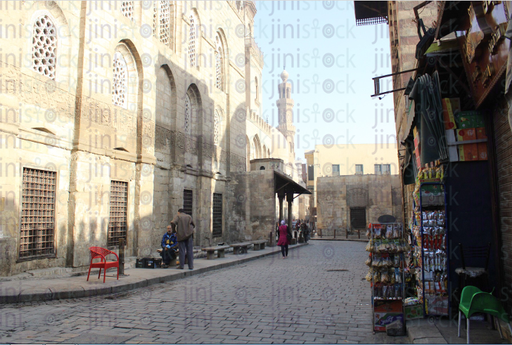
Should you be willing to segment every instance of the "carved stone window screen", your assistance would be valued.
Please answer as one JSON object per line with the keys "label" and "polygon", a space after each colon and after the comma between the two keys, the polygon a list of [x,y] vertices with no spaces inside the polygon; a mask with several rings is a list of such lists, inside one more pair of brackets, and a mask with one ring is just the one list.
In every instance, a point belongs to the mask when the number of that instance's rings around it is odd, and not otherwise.
{"label": "carved stone window screen", "polygon": [[190,66],[192,67],[196,66],[196,34],[197,36],[196,27],[196,23],[195,19],[193,15],[190,16],[189,33],[189,41],[188,50]]}
{"label": "carved stone window screen", "polygon": [[55,26],[52,21],[47,15],[43,15],[36,20],[33,27],[32,46],[32,51],[33,69],[39,73],[50,78],[50,79],[55,80],[56,57],[57,43],[57,31]]}
{"label": "carved stone window screen", "polygon": [[113,71],[112,94],[112,101],[114,105],[120,106],[127,109],[127,67],[126,62],[123,56],[119,51],[114,54],[113,65]]}
{"label": "carved stone window screen", "polygon": [[124,16],[128,18],[132,21],[134,21],[134,1],[122,1],[121,6],[121,11]]}
{"label": "carved stone window screen", "polygon": [[215,61],[216,65],[215,69],[216,77],[216,84],[215,84],[217,88],[222,90],[223,88],[223,65],[222,67],[223,61],[223,50],[222,43],[219,36],[217,34],[216,39]]}
{"label": "carved stone window screen", "polygon": [[220,128],[222,119],[220,115],[218,110],[215,110],[214,115],[214,143],[215,145],[219,145],[220,143]]}
{"label": "carved stone window screen", "polygon": [[184,122],[184,132],[188,134],[190,134],[191,124],[192,113],[193,109],[192,108],[192,104],[189,96],[187,94],[185,97],[185,103]]}
{"label": "carved stone window screen", "polygon": [[153,35],[166,45],[170,45],[171,41],[171,29],[170,25],[171,21],[171,10],[172,6],[170,0],[154,1],[153,23]]}

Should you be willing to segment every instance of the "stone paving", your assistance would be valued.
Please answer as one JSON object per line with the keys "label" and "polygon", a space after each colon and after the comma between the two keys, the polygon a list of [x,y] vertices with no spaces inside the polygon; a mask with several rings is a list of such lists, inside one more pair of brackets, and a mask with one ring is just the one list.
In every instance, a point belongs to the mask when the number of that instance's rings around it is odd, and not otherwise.
{"label": "stone paving", "polygon": [[364,243],[356,242],[342,242],[314,241],[310,245],[291,250],[288,258],[282,260],[279,255],[273,255],[232,267],[193,276],[179,280],[115,295],[82,299],[30,303],[1,306],[0,321],[0,343],[227,343],[407,343],[408,337],[387,337],[382,334],[373,335],[371,328],[370,288],[364,278],[366,273]]}

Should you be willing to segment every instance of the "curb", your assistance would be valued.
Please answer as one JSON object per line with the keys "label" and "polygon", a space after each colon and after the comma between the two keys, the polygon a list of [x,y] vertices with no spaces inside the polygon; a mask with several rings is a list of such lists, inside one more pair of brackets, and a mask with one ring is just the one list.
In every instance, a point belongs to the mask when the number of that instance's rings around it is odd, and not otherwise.
{"label": "curb", "polygon": [[[243,258],[230,262],[222,263],[208,267],[200,268],[189,271],[184,270],[181,273],[151,278],[143,278],[139,281],[107,287],[85,289],[82,285],[80,289],[76,289],[60,291],[53,291],[49,287],[45,293],[40,292],[23,294],[23,290],[18,294],[6,294],[0,297],[0,305],[21,303],[28,302],[42,302],[80,298],[87,298],[105,295],[121,293],[157,284],[176,280],[204,273],[245,263],[261,258],[281,253],[277,250],[272,252],[264,253],[255,256]],[[299,244],[288,247],[290,251],[308,244]]]}

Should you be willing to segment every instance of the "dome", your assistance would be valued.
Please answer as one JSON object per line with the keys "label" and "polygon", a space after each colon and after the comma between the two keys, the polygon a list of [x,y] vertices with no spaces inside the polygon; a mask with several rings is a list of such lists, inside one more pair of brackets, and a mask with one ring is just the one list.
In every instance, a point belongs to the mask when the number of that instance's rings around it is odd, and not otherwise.
{"label": "dome", "polygon": [[287,71],[286,73],[286,69],[285,71],[284,69],[280,76],[284,83],[285,82],[286,82],[288,78],[289,75]]}

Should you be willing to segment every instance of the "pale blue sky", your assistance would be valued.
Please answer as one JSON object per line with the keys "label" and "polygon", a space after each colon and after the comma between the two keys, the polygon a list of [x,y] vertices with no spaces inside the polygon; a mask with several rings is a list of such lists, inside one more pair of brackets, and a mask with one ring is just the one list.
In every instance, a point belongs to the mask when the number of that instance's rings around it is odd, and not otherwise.
{"label": "pale blue sky", "polygon": [[278,98],[276,85],[282,81],[279,77],[285,63],[289,78],[293,85],[292,96],[295,102],[294,112],[296,129],[296,156],[303,159],[305,151],[314,149],[314,144],[338,144],[346,147],[355,144],[395,143],[395,130],[393,110],[392,93],[381,99],[369,97],[374,93],[372,77],[391,73],[389,50],[388,26],[384,24],[364,26],[356,26],[353,1],[256,1],[257,13],[254,26],[254,35],[256,42],[265,56],[262,89],[263,112],[262,117],[272,125],[277,127],[277,114],[275,102]]}

